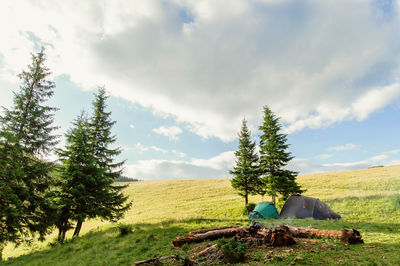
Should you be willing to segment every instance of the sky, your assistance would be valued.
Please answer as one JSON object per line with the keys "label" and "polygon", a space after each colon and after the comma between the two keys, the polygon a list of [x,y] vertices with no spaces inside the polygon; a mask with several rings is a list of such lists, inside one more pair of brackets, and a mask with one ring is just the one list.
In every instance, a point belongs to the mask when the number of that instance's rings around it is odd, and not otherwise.
{"label": "sky", "polygon": [[[228,178],[235,161],[234,152],[238,146],[237,137],[242,119],[246,118],[254,141],[259,142],[263,106],[267,105],[280,119],[283,133],[288,134],[289,149],[294,158],[287,167],[301,174],[342,171],[381,165],[400,164],[400,1],[380,0],[328,0],[324,1],[266,0],[208,0],[130,1],[126,0],[66,1],[35,0],[27,1],[2,0],[0,4],[0,105],[10,109],[13,92],[18,90],[20,83],[17,76],[30,62],[32,54],[45,46],[47,57],[46,64],[52,72],[51,79],[56,82],[55,95],[48,103],[59,108],[54,121],[60,128],[57,133],[63,135],[71,127],[71,123],[82,110],[91,111],[91,102],[98,86],[104,86],[109,94],[108,109],[116,123],[113,129],[123,153],[116,159],[125,161],[124,175],[142,180],[196,178]],[[66,143],[62,135],[59,146]]]}

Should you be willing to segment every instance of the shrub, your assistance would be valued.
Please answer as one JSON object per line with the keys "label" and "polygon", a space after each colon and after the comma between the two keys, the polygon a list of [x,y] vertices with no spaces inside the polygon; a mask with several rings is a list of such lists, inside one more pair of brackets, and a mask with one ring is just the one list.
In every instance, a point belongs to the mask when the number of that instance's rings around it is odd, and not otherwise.
{"label": "shrub", "polygon": [[254,203],[249,203],[244,207],[243,211],[243,215],[249,215],[251,211],[252,212],[256,206],[256,204]]}
{"label": "shrub", "polygon": [[120,237],[133,233],[133,226],[130,224],[119,224],[118,226],[119,232],[119,236],[122,236]]}
{"label": "shrub", "polygon": [[394,211],[398,209],[400,209],[400,196],[398,193],[397,195],[393,195],[391,198],[392,207],[393,211]]}
{"label": "shrub", "polygon": [[233,239],[228,240],[228,241],[224,239],[220,239],[217,243],[219,249],[221,249],[224,255],[225,256],[229,263],[235,263],[242,262],[244,261],[247,250],[247,243],[240,243]]}

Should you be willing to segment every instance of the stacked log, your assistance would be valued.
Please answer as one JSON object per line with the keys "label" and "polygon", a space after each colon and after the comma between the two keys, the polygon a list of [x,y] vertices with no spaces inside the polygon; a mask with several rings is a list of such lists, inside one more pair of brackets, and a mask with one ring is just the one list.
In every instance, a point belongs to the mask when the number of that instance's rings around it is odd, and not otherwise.
{"label": "stacked log", "polygon": [[180,247],[185,244],[196,243],[202,242],[208,240],[214,240],[220,238],[225,238],[234,237],[236,241],[259,245],[261,244],[265,244],[273,246],[289,246],[296,243],[293,237],[300,238],[334,238],[341,239],[344,243],[351,244],[363,243],[360,233],[354,229],[332,230],[323,230],[311,228],[301,228],[282,225],[270,228],[264,228],[260,226],[229,226],[205,229],[189,232],[188,235],[178,237],[173,240],[173,246]]}

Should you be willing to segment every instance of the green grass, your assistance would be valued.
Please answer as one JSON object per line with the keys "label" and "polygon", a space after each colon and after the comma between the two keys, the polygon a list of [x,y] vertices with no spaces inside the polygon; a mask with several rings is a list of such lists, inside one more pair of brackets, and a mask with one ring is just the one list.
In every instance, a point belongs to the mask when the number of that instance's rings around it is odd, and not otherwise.
{"label": "green grass", "polygon": [[[129,185],[125,192],[130,195],[134,204],[121,223],[133,225],[133,233],[121,237],[117,224],[92,220],[84,223],[81,237],[67,242],[63,245],[49,246],[55,236],[51,235],[45,243],[36,242],[16,248],[11,244],[4,249],[3,258],[15,257],[5,263],[9,265],[132,265],[133,262],[155,256],[174,254],[188,255],[195,246],[191,246],[187,249],[176,249],[170,245],[173,238],[196,229],[235,224],[247,225],[248,221],[242,213],[244,202],[231,187],[229,180],[214,180],[179,180],[136,182]],[[365,241],[364,245],[347,246],[335,240],[324,240],[312,241],[294,246],[293,251],[289,248],[274,248],[274,259],[266,261],[270,249],[261,247],[250,249],[245,262],[252,265],[259,265],[265,262],[287,265],[298,256],[297,264],[333,264],[396,265],[400,264],[400,166],[391,166],[336,173],[307,175],[298,176],[298,181],[307,191],[305,195],[319,198],[330,206],[335,211],[342,215],[342,219],[337,221],[319,221],[308,219],[266,220],[265,225],[288,224],[296,226],[313,226],[323,229],[331,229],[354,228],[360,231]],[[262,197],[252,196],[249,202],[260,202]]]}

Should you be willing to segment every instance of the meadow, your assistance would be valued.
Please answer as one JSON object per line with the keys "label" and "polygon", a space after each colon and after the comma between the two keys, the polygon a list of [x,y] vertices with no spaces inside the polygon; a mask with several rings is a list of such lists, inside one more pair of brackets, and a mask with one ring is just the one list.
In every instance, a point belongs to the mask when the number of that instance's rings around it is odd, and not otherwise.
{"label": "meadow", "polygon": [[[171,245],[171,240],[192,230],[233,224],[248,225],[247,217],[242,214],[244,200],[231,188],[230,181],[225,179],[205,179],[201,180],[171,180],[138,182],[130,183],[125,192],[133,201],[133,208],[126,213],[125,218],[119,223],[132,225],[133,233],[123,236],[119,236],[118,224],[94,220],[85,222],[82,229],[82,236],[72,240],[69,234],[67,243],[60,245],[54,242],[55,233],[49,236],[45,242],[35,242],[16,247],[10,244],[6,247],[3,254],[4,258],[12,257],[4,263],[8,265],[131,265],[136,261],[156,256],[175,254],[188,256],[196,245],[178,249]],[[343,172],[305,175],[298,176],[298,182],[307,190],[304,195],[318,198],[329,205],[334,211],[342,214],[342,219],[321,221],[310,219],[289,219],[267,220],[263,223],[268,226],[280,224],[288,224],[296,226],[312,226],[322,229],[331,229],[354,228],[360,231],[365,243],[360,245],[346,245],[337,240],[326,239],[310,241],[307,248],[275,248],[273,257],[268,257],[269,250],[265,248],[254,248],[248,251],[245,264],[258,265],[273,263],[287,265],[297,257],[297,264],[400,265],[400,166],[389,166]],[[258,203],[262,200],[260,196],[250,196],[250,202]]]}

